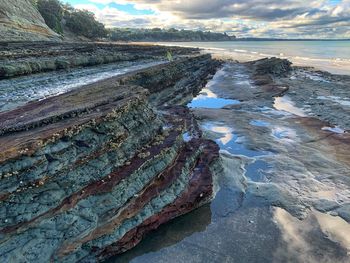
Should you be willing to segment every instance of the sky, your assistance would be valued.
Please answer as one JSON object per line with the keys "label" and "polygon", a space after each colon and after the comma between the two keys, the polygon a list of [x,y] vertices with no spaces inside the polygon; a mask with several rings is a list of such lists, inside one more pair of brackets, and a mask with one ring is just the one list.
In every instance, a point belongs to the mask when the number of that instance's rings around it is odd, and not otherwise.
{"label": "sky", "polygon": [[240,37],[302,38],[350,38],[350,0],[232,0],[61,0],[64,2],[69,3],[76,8],[89,10],[95,14],[97,19],[108,27],[122,27],[151,28],[155,27],[200,30],[219,32],[223,32]]}

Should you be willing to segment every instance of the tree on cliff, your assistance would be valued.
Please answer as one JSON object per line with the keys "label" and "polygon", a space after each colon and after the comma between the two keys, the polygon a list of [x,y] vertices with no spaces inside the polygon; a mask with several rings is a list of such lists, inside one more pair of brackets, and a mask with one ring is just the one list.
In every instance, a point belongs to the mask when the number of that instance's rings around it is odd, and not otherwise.
{"label": "tree on cliff", "polygon": [[64,34],[63,30],[64,26],[74,33],[85,37],[94,39],[98,38],[107,37],[107,32],[103,24],[96,20],[94,14],[86,10],[79,10],[75,8],[68,4],[63,4],[58,0],[32,0],[34,4],[36,4],[37,8],[44,19],[46,23],[51,29],[60,34]]}
{"label": "tree on cliff", "polygon": [[74,33],[90,38],[99,38],[106,37],[107,33],[105,28],[103,24],[97,21],[93,13],[85,10],[73,10],[72,12],[68,12],[65,14],[66,26]]}
{"label": "tree on cliff", "polygon": [[188,30],[179,30],[174,28],[166,29],[156,28],[150,29],[138,28],[140,29],[130,28],[113,28],[109,29],[109,33],[111,40],[116,41],[231,41],[235,39],[235,36],[230,36],[225,33],[219,33],[198,31]]}
{"label": "tree on cliff", "polygon": [[45,22],[51,29],[60,34],[63,33],[62,26],[61,22],[63,17],[63,11],[62,4],[57,0],[38,0],[37,3],[37,7],[43,18],[44,18]]}

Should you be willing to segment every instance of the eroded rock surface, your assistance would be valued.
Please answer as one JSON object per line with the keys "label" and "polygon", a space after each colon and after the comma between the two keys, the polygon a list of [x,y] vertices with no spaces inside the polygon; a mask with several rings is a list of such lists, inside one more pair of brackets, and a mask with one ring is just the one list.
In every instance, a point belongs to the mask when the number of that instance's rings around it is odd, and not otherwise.
{"label": "eroded rock surface", "polygon": [[25,42],[18,43],[0,43],[0,79],[9,78],[24,75],[29,75],[35,73],[90,66],[129,61],[136,61],[144,59],[165,59],[168,51],[175,57],[183,55],[198,54],[198,49],[188,49],[173,47],[156,46],[134,45],[99,43],[69,43],[37,42],[31,43]]}
{"label": "eroded rock surface", "polygon": [[[117,263],[130,262],[134,263],[153,262],[165,263],[190,262],[279,262],[349,262],[350,234],[349,206],[350,202],[349,179],[350,163],[349,132],[341,132],[331,125],[339,125],[343,120],[329,123],[298,107],[296,98],[309,94],[322,92],[322,84],[318,79],[302,82],[299,69],[313,75],[311,70],[292,68],[281,76],[270,71],[259,75],[254,64],[262,65],[260,61],[249,63],[225,63],[201,92],[189,105],[194,113],[206,137],[215,140],[221,149],[220,154],[224,170],[216,176],[218,191],[211,203],[195,212],[174,220],[151,235],[136,248],[108,261],[108,263]],[[341,100],[345,101],[349,93],[334,82],[335,89],[326,88],[323,92],[329,92],[331,97],[342,94]],[[338,114],[347,108],[344,104],[342,108],[327,107],[322,111],[325,117],[327,113]],[[348,77],[342,76],[328,75],[331,84],[335,80],[346,83]],[[289,85],[283,84],[285,80],[289,80]],[[269,60],[264,60],[267,65],[271,64]],[[310,100],[306,95],[304,102]],[[327,124],[329,129],[323,129]]]}
{"label": "eroded rock surface", "polygon": [[196,122],[187,108],[179,105],[190,100],[198,91],[209,75],[214,73],[218,64],[207,55],[182,59],[88,85],[61,95],[30,103],[11,111],[0,113],[0,201],[0,257],[3,262],[78,262],[101,261],[109,256],[121,253],[133,247],[150,231],[172,219],[195,209],[211,200],[213,193],[213,174],[219,159],[219,149],[216,143],[202,138],[202,134]]}

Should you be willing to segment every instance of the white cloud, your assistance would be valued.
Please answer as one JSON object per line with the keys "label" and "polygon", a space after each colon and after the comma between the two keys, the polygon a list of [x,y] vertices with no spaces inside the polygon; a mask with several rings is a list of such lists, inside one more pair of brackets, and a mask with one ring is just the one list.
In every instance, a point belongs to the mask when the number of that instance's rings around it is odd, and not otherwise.
{"label": "white cloud", "polygon": [[[350,19],[350,0],[343,0],[335,5],[328,0],[307,1],[301,0],[185,0],[89,0],[90,4],[82,5],[76,5],[75,7],[86,9],[95,13],[97,18],[108,27],[118,26],[123,27],[172,27],[190,29],[198,29],[224,32],[232,32],[241,37],[251,36],[264,37],[282,37],[305,38],[319,37],[334,38],[349,37]],[[133,15],[108,6],[106,5],[112,2],[123,4],[134,4],[135,9],[144,10],[154,10],[155,14],[139,15]],[[105,4],[104,9],[98,9],[93,3]]]}

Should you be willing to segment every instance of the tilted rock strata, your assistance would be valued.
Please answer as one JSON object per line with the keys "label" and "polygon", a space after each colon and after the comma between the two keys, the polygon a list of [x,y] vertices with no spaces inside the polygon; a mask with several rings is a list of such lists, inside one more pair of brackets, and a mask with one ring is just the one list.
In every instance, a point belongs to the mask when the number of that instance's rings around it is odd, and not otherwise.
{"label": "tilted rock strata", "polygon": [[122,79],[120,83],[129,83],[135,85],[141,85],[149,90],[151,93],[150,101],[156,105],[162,105],[187,104],[192,100],[193,95],[197,95],[208,80],[208,78],[214,74],[221,63],[218,61],[212,60],[210,55],[201,55],[189,58],[185,58],[177,60],[169,64],[166,68],[159,66],[154,67],[150,70],[134,74],[130,77],[127,77],[126,80]]}
{"label": "tilted rock strata", "polygon": [[121,85],[140,85],[148,90],[151,94],[149,100],[154,106],[179,105],[184,105],[190,102],[193,97],[197,95],[208,80],[208,77],[213,75],[221,64],[220,61],[212,60],[210,55],[197,55],[195,56],[180,58],[174,61],[125,74],[120,76],[114,77],[92,84],[88,85],[88,87],[97,86],[104,86],[115,87]]}
{"label": "tilted rock strata", "polygon": [[[110,80],[101,84],[90,85],[68,93],[41,101],[30,103],[21,108],[0,114],[0,182],[0,257],[2,262],[56,262],[101,261],[109,256],[123,252],[134,246],[142,239],[143,235],[175,217],[188,212],[209,201],[212,195],[212,165],[219,161],[218,146],[213,142],[202,139],[200,130],[186,107],[163,107],[160,114],[148,103],[151,84],[148,89],[129,84],[123,85],[115,84]],[[169,92],[175,92],[177,87],[174,83],[182,78],[176,73],[168,86]],[[199,65],[204,58],[209,61],[207,57],[198,57]],[[172,68],[163,67],[165,71]]]}
{"label": "tilted rock strata", "polygon": [[[185,214],[210,200],[213,193],[212,187],[213,187],[212,175],[209,168],[213,161],[218,159],[217,150],[218,152],[217,145],[212,142],[208,141],[206,146],[199,144],[199,141],[195,141],[190,144],[186,155],[186,151],[179,160],[181,162],[185,162],[185,158],[187,158],[190,152],[194,150],[195,147],[203,147],[200,157],[193,172],[188,180],[189,188],[171,203],[163,207],[159,212],[145,220],[143,223],[127,232],[120,240],[102,249],[96,248],[94,252],[99,260],[102,260],[110,256],[124,252],[135,246],[135,244],[139,243],[144,236],[147,233],[158,228],[162,224],[182,214]],[[172,172],[176,172],[174,168]]]}
{"label": "tilted rock strata", "polygon": [[52,71],[80,67],[85,67],[97,65],[127,61],[135,61],[143,59],[165,59],[168,51],[175,57],[182,55],[197,54],[199,50],[174,47],[155,46],[145,45],[129,45],[101,43],[61,43],[43,42],[27,43],[0,43],[0,79],[2,79],[42,72]]}

